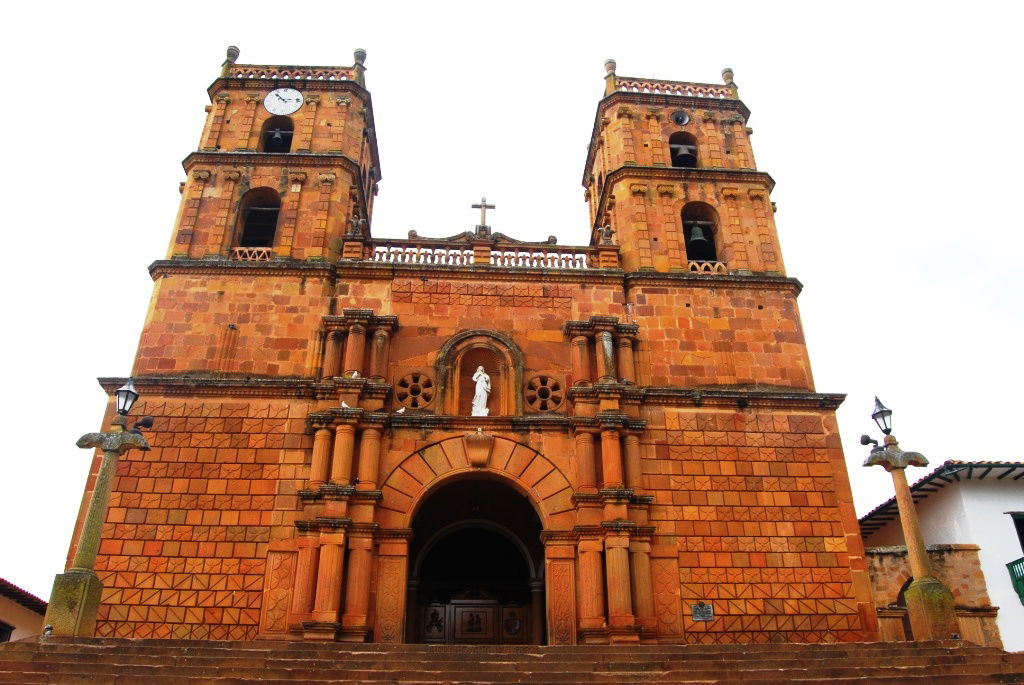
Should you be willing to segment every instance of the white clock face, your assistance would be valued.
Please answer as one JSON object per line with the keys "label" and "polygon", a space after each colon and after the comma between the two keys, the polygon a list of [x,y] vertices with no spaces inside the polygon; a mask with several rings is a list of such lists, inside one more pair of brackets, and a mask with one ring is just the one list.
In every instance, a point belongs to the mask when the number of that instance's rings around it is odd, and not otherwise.
{"label": "white clock face", "polygon": [[264,105],[268,112],[275,115],[288,115],[298,110],[303,105],[303,97],[300,91],[290,88],[278,88],[269,93],[264,100]]}

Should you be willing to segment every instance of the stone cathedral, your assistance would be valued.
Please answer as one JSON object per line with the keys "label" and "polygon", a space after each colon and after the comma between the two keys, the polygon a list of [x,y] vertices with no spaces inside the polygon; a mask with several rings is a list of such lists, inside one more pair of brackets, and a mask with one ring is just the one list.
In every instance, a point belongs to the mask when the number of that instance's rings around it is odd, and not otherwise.
{"label": "stone cathedral", "polygon": [[[448,237],[378,238],[372,217],[382,169],[362,50],[349,67],[244,66],[234,48],[208,91],[211,103],[197,149],[185,157],[181,203],[167,255],[149,265],[155,287],[132,372],[141,397],[132,415],[152,414],[151,451],[129,451],[119,462],[96,567],[104,588],[94,634],[102,637],[333,640],[353,642],[531,644],[811,642],[875,640],[878,630],[835,414],[844,396],[815,392],[797,305],[801,283],[785,272],[770,199],[774,179],[755,166],[744,104],[729,69],[722,85],[622,77],[609,59],[582,174],[591,227],[589,245],[528,242],[491,230],[482,199],[480,226]],[[126,379],[102,378],[109,394]]]}

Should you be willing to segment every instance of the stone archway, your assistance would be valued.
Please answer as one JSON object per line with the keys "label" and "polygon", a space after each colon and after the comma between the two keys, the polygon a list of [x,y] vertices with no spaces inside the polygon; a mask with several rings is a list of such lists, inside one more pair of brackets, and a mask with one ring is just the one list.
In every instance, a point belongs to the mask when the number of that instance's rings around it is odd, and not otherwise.
{"label": "stone archway", "polygon": [[378,578],[376,636],[382,642],[418,640],[423,632],[411,629],[410,621],[421,616],[417,611],[418,597],[407,596],[407,582],[421,561],[422,545],[435,536],[435,544],[457,528],[441,529],[455,521],[435,516],[435,530],[423,527],[417,517],[432,500],[445,501],[434,496],[461,483],[494,483],[505,498],[518,497],[536,517],[535,529],[524,530],[492,516],[476,516],[471,509],[462,516],[477,520],[471,527],[490,531],[509,541],[523,559],[523,547],[533,550],[524,562],[526,581],[530,586],[531,595],[529,627],[538,634],[529,638],[567,645],[574,641],[576,606],[573,527],[576,523],[572,486],[564,473],[538,450],[505,437],[476,433],[447,439],[419,448],[393,467],[383,480],[381,488],[383,496],[377,511],[382,528]]}
{"label": "stone archway", "polygon": [[491,416],[513,416],[522,414],[523,355],[517,344],[508,336],[498,332],[483,330],[470,330],[458,334],[449,339],[440,349],[436,363],[440,406],[445,414],[469,416],[474,384],[471,379],[477,366],[483,366],[491,378],[492,390],[488,404]]}
{"label": "stone archway", "polygon": [[543,548],[539,518],[526,497],[494,476],[480,475],[450,480],[430,493],[417,512],[412,525],[413,534],[409,555],[407,642],[453,644],[542,644],[544,635]]}

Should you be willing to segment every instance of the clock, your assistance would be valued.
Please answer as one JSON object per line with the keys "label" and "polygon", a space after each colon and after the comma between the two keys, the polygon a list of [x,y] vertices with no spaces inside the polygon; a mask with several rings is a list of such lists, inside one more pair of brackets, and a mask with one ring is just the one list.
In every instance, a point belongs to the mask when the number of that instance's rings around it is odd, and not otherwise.
{"label": "clock", "polygon": [[303,98],[302,93],[295,89],[291,88],[279,88],[270,92],[266,97],[264,101],[264,105],[267,111],[275,115],[288,115],[298,110],[303,105]]}

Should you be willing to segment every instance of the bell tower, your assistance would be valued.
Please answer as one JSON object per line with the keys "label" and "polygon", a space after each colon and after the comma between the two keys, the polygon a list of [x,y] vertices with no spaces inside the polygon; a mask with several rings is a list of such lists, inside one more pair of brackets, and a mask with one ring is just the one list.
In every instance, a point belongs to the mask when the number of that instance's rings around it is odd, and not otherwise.
{"label": "bell tower", "polygon": [[167,257],[173,259],[272,261],[280,259],[331,260],[342,256],[345,235],[368,235],[374,195],[381,177],[370,96],[365,87],[365,51],[357,50],[351,67],[262,66],[238,64],[239,49],[230,47],[219,78],[208,88],[211,103],[199,145],[182,163],[189,178],[182,186],[183,200]]}
{"label": "bell tower", "polygon": [[606,61],[605,96],[598,105],[583,178],[592,222],[592,244],[598,244],[598,230],[610,225],[616,233],[625,271],[720,273],[785,275],[769,199],[774,182],[768,174],[757,170],[750,142],[751,129],[745,125],[750,111],[741,103],[731,69],[723,70],[724,85],[703,84],[617,76],[615,60]]}

